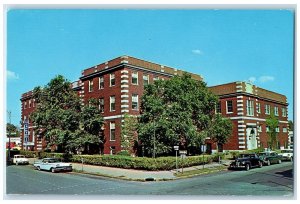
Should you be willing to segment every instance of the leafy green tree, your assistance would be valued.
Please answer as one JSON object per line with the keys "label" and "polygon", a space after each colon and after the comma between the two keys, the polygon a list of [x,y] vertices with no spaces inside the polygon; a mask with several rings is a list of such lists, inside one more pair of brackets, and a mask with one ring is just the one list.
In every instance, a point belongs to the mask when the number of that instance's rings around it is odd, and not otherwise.
{"label": "leafy green tree", "polygon": [[7,123],[6,127],[6,131],[8,135],[10,132],[12,136],[13,135],[17,137],[21,136],[20,135],[20,131],[17,126],[13,125],[15,124]]}
{"label": "leafy green tree", "polygon": [[165,81],[159,80],[152,84],[146,86],[142,99],[141,108],[141,115],[139,119],[139,129],[138,127],[139,138],[144,146],[146,155],[161,155],[168,154],[173,151],[173,145],[180,145],[182,149],[189,149],[193,147],[198,147],[204,142],[205,136],[204,131],[208,129],[214,116],[215,105],[217,101],[217,97],[206,88],[206,83],[192,79],[190,75],[185,73],[183,76],[175,76],[170,79]]}
{"label": "leafy green tree", "polygon": [[44,87],[36,87],[33,92],[33,96],[37,103],[36,110],[31,114],[30,118],[35,125],[37,133],[44,135],[49,147],[53,150],[56,146],[62,152],[75,152],[92,143],[95,144],[100,144],[99,135],[100,129],[103,123],[103,120],[98,109],[94,106],[82,106],[79,98],[76,93],[72,89],[71,83],[62,76],[59,75],[54,78]]}
{"label": "leafy green tree", "polygon": [[269,116],[268,116],[266,120],[266,124],[269,128],[268,137],[269,135],[269,147],[271,147],[271,149],[276,149],[277,147],[278,138],[278,133],[276,131],[277,126],[278,128],[279,122],[278,117],[276,117],[273,110],[272,109]]}
{"label": "leafy green tree", "polygon": [[217,149],[218,148],[218,144],[220,145],[224,145],[228,140],[232,133],[232,122],[229,118],[225,118],[220,114],[216,114],[211,121],[211,124],[207,131],[203,131],[207,134],[206,136],[210,138],[216,145]]}
{"label": "leafy green tree", "polygon": [[128,115],[129,114],[125,114],[124,117],[124,123],[122,127],[121,140],[121,142],[122,150],[126,151],[129,153],[136,153],[136,143],[138,138],[137,137],[137,132],[138,122],[137,117]]}

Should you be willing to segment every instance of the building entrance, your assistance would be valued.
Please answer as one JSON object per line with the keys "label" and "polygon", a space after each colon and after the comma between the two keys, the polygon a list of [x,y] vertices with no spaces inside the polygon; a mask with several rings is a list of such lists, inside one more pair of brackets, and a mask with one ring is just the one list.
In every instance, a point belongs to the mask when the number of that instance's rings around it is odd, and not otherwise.
{"label": "building entrance", "polygon": [[247,127],[246,131],[247,137],[247,148],[248,150],[257,149],[257,138],[256,140],[257,132],[257,128],[255,127]]}

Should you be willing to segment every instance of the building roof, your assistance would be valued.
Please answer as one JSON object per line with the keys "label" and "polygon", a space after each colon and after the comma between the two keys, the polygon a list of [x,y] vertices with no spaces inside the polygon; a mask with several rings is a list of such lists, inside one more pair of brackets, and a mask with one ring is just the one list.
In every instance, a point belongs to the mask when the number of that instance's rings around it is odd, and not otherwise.
{"label": "building roof", "polygon": [[287,100],[286,96],[278,93],[261,88],[254,85],[250,83],[246,82],[236,81],[238,82],[233,82],[209,87],[209,88],[212,92],[220,97],[226,96],[227,95],[231,95],[235,94],[235,95],[239,94],[250,95],[260,98],[277,102],[285,104],[287,104]]}
{"label": "building roof", "polygon": [[[130,67],[140,68],[145,69],[152,71],[157,72],[161,74],[169,75],[174,76],[172,75],[177,75],[182,76],[185,71],[167,66],[139,59],[134,57],[128,56],[121,56],[116,58],[100,64],[94,66],[86,69],[82,71],[82,78],[84,78],[90,75],[107,70],[117,67],[121,65],[126,65]],[[203,80],[203,76],[195,74],[187,72],[187,73],[191,74],[192,78],[198,80]]]}

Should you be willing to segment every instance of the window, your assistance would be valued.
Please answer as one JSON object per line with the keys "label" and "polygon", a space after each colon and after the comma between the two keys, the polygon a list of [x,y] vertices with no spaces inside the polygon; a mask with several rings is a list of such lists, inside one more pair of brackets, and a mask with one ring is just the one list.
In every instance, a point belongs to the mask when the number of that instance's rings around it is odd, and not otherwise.
{"label": "window", "polygon": [[35,99],[33,99],[33,104],[32,104],[34,108],[35,106]]}
{"label": "window", "polygon": [[115,122],[110,122],[110,140],[113,141],[115,140]]}
{"label": "window", "polygon": [[136,94],[132,94],[132,109],[134,110],[138,110],[138,95]]}
{"label": "window", "polygon": [[226,107],[227,113],[232,113],[233,111],[233,106],[232,101],[226,101]]}
{"label": "window", "polygon": [[286,117],[286,108],[282,108],[282,116],[285,117]]}
{"label": "window", "polygon": [[24,109],[28,108],[27,107],[27,102],[25,101],[24,105]]}
{"label": "window", "polygon": [[270,105],[265,105],[265,114],[268,114],[269,116],[270,112]]}
{"label": "window", "polygon": [[221,101],[219,101],[218,103],[217,101],[216,108],[216,113],[221,113]]}
{"label": "window", "polygon": [[29,108],[31,108],[31,100],[29,100]]}
{"label": "window", "polygon": [[262,132],[262,128],[260,124],[258,127],[258,132]]}
{"label": "window", "polygon": [[104,89],[104,77],[102,76],[100,77],[99,78],[99,89]]}
{"label": "window", "polygon": [[115,86],[115,74],[110,74],[110,86]]}
{"label": "window", "polygon": [[285,127],[283,127],[283,132],[286,133],[287,132],[287,128]]}
{"label": "window", "polygon": [[261,108],[260,103],[257,103],[257,113],[261,113]]}
{"label": "window", "polygon": [[143,82],[144,86],[149,84],[149,75],[143,75]]}
{"label": "window", "polygon": [[266,126],[266,132],[269,132],[269,126]]}
{"label": "window", "polygon": [[276,130],[276,132],[279,132],[279,127],[277,125]]}
{"label": "window", "polygon": [[137,85],[138,85],[138,72],[132,72],[132,84]]}
{"label": "window", "polygon": [[104,98],[100,98],[99,101],[99,109],[102,114],[104,111]]}
{"label": "window", "polygon": [[92,92],[93,90],[93,80],[89,80],[89,92]]}
{"label": "window", "polygon": [[249,116],[253,116],[254,114],[254,101],[250,100],[247,100],[247,105],[246,103],[247,107],[247,115]]}
{"label": "window", "polygon": [[115,96],[110,96],[110,111],[115,111]]}
{"label": "window", "polygon": [[274,108],[274,115],[277,116],[278,116],[278,107],[276,105]]}

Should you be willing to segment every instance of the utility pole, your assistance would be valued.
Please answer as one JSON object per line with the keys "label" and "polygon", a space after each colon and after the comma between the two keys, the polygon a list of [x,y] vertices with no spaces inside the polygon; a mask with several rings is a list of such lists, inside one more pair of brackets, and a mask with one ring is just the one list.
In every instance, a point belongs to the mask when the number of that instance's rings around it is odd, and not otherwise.
{"label": "utility pole", "polygon": [[[9,140],[8,149],[8,162],[10,162],[10,145],[11,139],[10,141],[11,137],[11,130],[10,127],[8,131],[9,135],[8,133]],[[11,123],[11,111],[7,111],[9,120],[10,125]]]}

